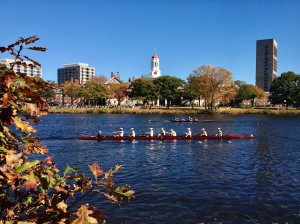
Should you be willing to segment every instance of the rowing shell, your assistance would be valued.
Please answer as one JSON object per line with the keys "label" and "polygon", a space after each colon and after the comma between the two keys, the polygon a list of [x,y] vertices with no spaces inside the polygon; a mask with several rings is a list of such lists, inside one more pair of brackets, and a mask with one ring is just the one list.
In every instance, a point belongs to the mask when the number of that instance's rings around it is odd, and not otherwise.
{"label": "rowing shell", "polygon": [[95,140],[99,141],[110,140],[118,141],[125,140],[133,141],[134,140],[158,140],[162,141],[167,140],[198,140],[213,139],[217,140],[224,139],[252,139],[255,137],[252,135],[248,136],[234,135],[224,135],[223,137],[213,136],[191,136],[193,137],[177,136],[173,137],[169,136],[159,137],[141,136],[131,137],[127,136],[123,137],[105,136],[101,137],[93,136],[80,136],[79,139],[82,140]]}

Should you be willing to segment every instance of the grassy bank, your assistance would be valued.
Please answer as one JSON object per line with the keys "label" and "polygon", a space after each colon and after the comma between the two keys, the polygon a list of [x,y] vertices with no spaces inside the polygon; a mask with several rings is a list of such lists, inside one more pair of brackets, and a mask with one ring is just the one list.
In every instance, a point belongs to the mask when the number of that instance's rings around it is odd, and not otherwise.
{"label": "grassy bank", "polygon": [[[48,113],[91,113],[95,114],[100,113],[105,113],[128,114],[198,114],[205,113],[204,108],[200,108],[178,107],[172,107],[168,109],[164,107],[154,107],[150,109],[143,109],[139,107],[131,108],[109,108],[104,107],[100,108],[51,108]],[[213,113],[218,114],[229,114],[233,115],[244,114],[257,114],[280,115],[300,115],[300,110],[281,110],[261,109],[257,109],[249,108],[251,109],[237,108],[219,108]]]}

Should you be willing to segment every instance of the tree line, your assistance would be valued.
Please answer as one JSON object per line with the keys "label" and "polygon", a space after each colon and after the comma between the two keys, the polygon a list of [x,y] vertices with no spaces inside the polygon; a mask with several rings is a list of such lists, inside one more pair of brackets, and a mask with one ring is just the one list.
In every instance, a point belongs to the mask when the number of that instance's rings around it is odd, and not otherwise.
{"label": "tree line", "polygon": [[[187,79],[187,82],[179,78],[172,76],[162,76],[156,79],[143,77],[135,80],[130,83],[113,84],[105,85],[105,78],[94,77],[82,85],[80,85],[75,82],[66,82],[58,87],[61,91],[63,95],[68,95],[71,99],[72,106],[75,98],[81,97],[85,105],[94,105],[105,104],[105,100],[111,98],[117,99],[119,106],[123,99],[127,97],[133,100],[139,100],[148,105],[154,104],[158,99],[166,101],[166,106],[175,105],[179,105],[185,100],[189,105],[194,106],[194,101],[198,100],[200,106],[200,100],[204,101],[204,106],[207,111],[213,111],[218,105],[235,106],[239,107],[244,100],[250,100],[253,107],[256,98],[263,98],[268,96],[272,104],[284,104],[287,106],[292,106],[299,107],[300,103],[299,79],[299,75],[292,72],[284,73],[273,81],[269,95],[260,88],[256,86],[249,84],[239,80],[233,82],[231,71],[220,67],[214,67],[210,65],[202,65],[193,71]],[[54,92],[49,93],[49,90],[45,90],[43,97],[50,99],[54,97]]]}

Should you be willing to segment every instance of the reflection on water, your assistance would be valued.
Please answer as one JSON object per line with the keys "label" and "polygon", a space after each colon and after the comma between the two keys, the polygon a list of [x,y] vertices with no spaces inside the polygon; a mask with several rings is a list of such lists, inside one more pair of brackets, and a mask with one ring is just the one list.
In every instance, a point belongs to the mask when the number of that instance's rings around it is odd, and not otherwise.
{"label": "reflection on water", "polygon": [[[240,116],[210,115],[200,116],[200,121],[209,120],[214,122],[184,123],[176,123],[168,122],[170,117],[165,115],[48,115],[38,125],[38,133],[42,138],[44,143],[50,148],[50,152],[58,166],[63,167],[67,164],[78,167],[82,171],[87,170],[87,166],[94,162],[99,162],[105,170],[111,168],[118,164],[123,164],[123,169],[114,177],[121,183],[127,183],[133,187],[136,192],[136,198],[120,207],[106,202],[102,203],[95,197],[89,198],[89,203],[101,206],[108,217],[109,223],[254,223],[266,223],[279,222],[300,223],[300,219],[298,215],[300,211],[300,140],[299,135],[300,117],[293,117],[248,115]],[[98,130],[102,130],[105,135],[109,135],[120,127],[124,128],[126,135],[133,126],[138,134],[142,134],[152,126],[157,133],[162,126],[167,130],[173,129],[180,135],[185,133],[187,127],[191,127],[194,135],[204,127],[209,134],[214,134],[219,126],[225,134],[253,135],[257,138],[250,140],[243,140],[159,141],[100,141],[85,141],[75,140],[78,135],[94,135]]]}

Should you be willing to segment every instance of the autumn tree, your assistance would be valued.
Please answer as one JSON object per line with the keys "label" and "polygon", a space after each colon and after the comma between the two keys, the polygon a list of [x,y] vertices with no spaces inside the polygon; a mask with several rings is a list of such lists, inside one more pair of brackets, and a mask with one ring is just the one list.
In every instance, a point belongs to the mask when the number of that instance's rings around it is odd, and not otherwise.
{"label": "autumn tree", "polygon": [[108,80],[106,79],[105,75],[101,75],[99,76],[93,76],[91,79],[91,81],[97,82],[103,84]]}
{"label": "autumn tree", "polygon": [[81,87],[77,82],[71,81],[65,81],[60,87],[61,91],[62,89],[63,96],[69,96],[71,99],[71,105],[73,105],[74,99],[75,98],[80,97],[81,91]]}
{"label": "autumn tree", "polygon": [[89,105],[94,104],[92,105],[97,105],[97,103],[99,100],[106,99],[108,95],[108,91],[106,87],[101,83],[94,80],[89,80],[83,84],[81,91],[81,94],[84,98],[85,101],[88,102]]}
{"label": "autumn tree", "polygon": [[181,95],[182,93],[183,92],[179,91],[179,87],[182,87],[184,83],[184,81],[176,77],[170,76],[162,76],[160,77],[155,79],[154,82],[158,90],[159,96],[165,99],[167,99],[167,105],[168,109],[170,106],[170,102]]}
{"label": "autumn tree", "polygon": [[43,97],[49,105],[49,103],[50,103],[53,98],[54,100],[55,95],[55,91],[56,85],[54,81],[52,81],[48,80],[47,83],[49,87],[42,90],[40,94],[42,98]]}
{"label": "autumn tree", "polygon": [[38,62],[22,54],[23,49],[41,51],[45,51],[45,48],[29,46],[38,40],[37,36],[33,36],[28,38],[21,38],[11,45],[4,47],[0,46],[0,53],[9,52],[15,59],[10,68],[0,65],[0,212],[0,223],[90,223],[105,222],[105,217],[99,209],[87,204],[81,204],[83,198],[94,197],[103,197],[117,203],[122,200],[126,201],[133,197],[133,192],[128,185],[117,187],[112,176],[122,167],[118,165],[113,169],[105,171],[96,163],[89,166],[93,178],[77,172],[76,169],[67,166],[65,170],[61,171],[52,160],[49,156],[42,158],[42,155],[37,156],[37,154],[45,154],[48,150],[34,134],[36,130],[29,122],[36,122],[37,120],[29,114],[21,113],[21,108],[24,103],[36,104],[37,107],[43,103],[43,99],[39,94],[44,88],[50,88],[49,84],[40,79],[29,77],[22,73],[13,71],[13,67],[18,64],[25,65],[24,59],[31,60],[34,66],[41,66]]}
{"label": "autumn tree", "polygon": [[109,93],[111,98],[116,98],[118,102],[118,105],[120,105],[122,100],[126,97],[128,96],[128,92],[129,84],[127,83],[114,84],[116,83],[109,85]]}
{"label": "autumn tree", "polygon": [[254,86],[250,84],[243,84],[239,87],[238,92],[235,98],[235,99],[237,103],[241,103],[244,100],[251,100],[251,104],[253,108],[254,106],[254,102],[255,98],[261,98],[266,96],[266,94],[263,89],[260,88],[256,86]]}
{"label": "autumn tree", "polygon": [[147,78],[141,78],[134,80],[131,84],[129,88],[130,89],[129,96],[130,97],[136,99],[142,100],[144,104],[150,102],[148,101],[152,101],[157,100],[158,96],[157,92],[157,88],[155,84],[153,83],[153,79]]}
{"label": "autumn tree", "polygon": [[195,89],[198,96],[204,99],[205,103],[205,109],[209,112],[213,111],[217,103],[219,103],[233,87],[232,82],[232,76],[231,72],[223,68],[218,67],[214,67],[210,65],[204,65],[199,67],[193,71],[189,78],[189,82]]}

